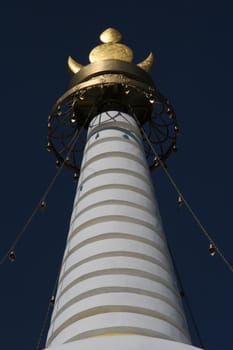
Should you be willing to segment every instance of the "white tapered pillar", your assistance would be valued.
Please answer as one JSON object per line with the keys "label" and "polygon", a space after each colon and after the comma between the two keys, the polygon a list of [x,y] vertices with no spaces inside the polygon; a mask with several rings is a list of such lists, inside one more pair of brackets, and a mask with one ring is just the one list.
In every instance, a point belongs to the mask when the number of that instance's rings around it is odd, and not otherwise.
{"label": "white tapered pillar", "polygon": [[127,114],[115,111],[109,111],[97,115],[90,124],[73,211],[58,287],[55,303],[46,345],[48,349],[63,350],[90,350],[107,349],[116,350],[120,348],[130,350],[180,350],[196,349],[190,345],[190,338],[164,234],[147,163],[145,157],[140,132],[134,118]]}

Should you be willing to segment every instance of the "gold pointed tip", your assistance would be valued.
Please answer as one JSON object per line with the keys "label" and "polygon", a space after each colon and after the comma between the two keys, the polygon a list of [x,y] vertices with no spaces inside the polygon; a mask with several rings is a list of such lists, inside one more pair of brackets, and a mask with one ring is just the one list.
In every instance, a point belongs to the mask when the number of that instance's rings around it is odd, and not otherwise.
{"label": "gold pointed tip", "polygon": [[150,72],[151,69],[154,61],[154,56],[152,52],[151,52],[147,58],[143,61],[136,65],[138,66],[144,70],[144,71],[149,72]]}
{"label": "gold pointed tip", "polygon": [[116,43],[121,41],[122,37],[121,33],[117,30],[113,28],[108,28],[102,32],[100,36],[100,41],[103,43]]}
{"label": "gold pointed tip", "polygon": [[83,69],[83,65],[82,65],[77,62],[70,56],[69,56],[67,61],[69,70],[72,74],[75,74],[79,72],[82,67]]}

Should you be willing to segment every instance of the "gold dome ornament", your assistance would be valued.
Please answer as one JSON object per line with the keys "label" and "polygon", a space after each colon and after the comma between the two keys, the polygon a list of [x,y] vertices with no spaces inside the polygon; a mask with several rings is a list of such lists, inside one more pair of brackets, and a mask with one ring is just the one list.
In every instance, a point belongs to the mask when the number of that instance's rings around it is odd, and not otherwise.
{"label": "gold dome ornament", "polygon": [[[97,46],[91,51],[89,55],[89,59],[90,63],[99,62],[105,60],[117,60],[130,63],[133,61],[133,51],[127,46],[119,42],[123,39],[121,33],[117,30],[113,28],[109,28],[100,34],[100,38],[101,44]],[[68,58],[68,66],[71,73],[74,74],[78,73],[84,66],[79,63],[70,56]],[[145,71],[149,72],[152,66],[154,59],[153,55],[151,52],[148,57],[143,61],[136,65]]]}
{"label": "gold dome ornament", "polygon": [[131,49],[127,46],[118,42],[121,40],[121,34],[116,30],[112,28],[110,28],[106,30],[100,35],[100,40],[103,44],[99,45],[92,50],[89,55],[89,60],[91,63],[109,59],[114,59],[123,61],[128,62],[132,62],[133,60],[133,53]]}

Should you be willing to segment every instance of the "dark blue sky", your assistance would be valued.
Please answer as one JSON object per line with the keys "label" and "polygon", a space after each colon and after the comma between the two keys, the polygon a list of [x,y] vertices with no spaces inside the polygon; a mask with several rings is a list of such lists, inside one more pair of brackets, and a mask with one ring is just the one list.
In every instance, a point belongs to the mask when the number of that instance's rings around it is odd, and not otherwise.
{"label": "dark blue sky", "polygon": [[[214,1],[171,0],[139,2],[133,1],[46,1],[13,1],[0,4],[1,59],[1,214],[0,258],[5,253],[33,210],[56,170],[53,156],[46,151],[47,117],[55,101],[66,91],[69,80],[66,63],[69,54],[82,63],[87,65],[89,51],[98,44],[98,36],[107,27],[116,27],[123,35],[123,41],[133,49],[136,62],[141,62],[152,50],[155,56],[155,62],[152,73],[156,86],[173,103],[181,130],[178,142],[178,151],[168,162],[169,170],[198,217],[229,260],[233,262],[232,253],[233,240],[232,229],[233,195],[232,136],[233,123],[232,100],[233,24],[232,20],[233,6],[230,0]],[[64,249],[75,190],[72,175],[68,170],[64,170],[48,197],[46,211],[38,213],[17,246],[16,251],[17,258],[14,264],[7,261],[0,269],[0,348],[6,350],[36,350],[36,345]],[[208,243],[185,207],[177,209],[176,194],[160,168],[153,175],[165,229],[181,278],[206,349],[211,350],[228,350],[232,348],[233,306],[233,276],[218,256],[210,257],[208,251]],[[194,344],[199,344],[192,329]]]}

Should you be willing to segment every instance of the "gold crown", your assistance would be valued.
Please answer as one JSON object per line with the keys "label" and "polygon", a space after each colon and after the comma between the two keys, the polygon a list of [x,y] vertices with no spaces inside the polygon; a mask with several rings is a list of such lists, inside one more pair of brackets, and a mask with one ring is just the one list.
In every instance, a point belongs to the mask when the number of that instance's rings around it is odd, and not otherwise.
{"label": "gold crown", "polygon": [[[97,46],[91,51],[89,55],[89,59],[90,63],[106,60],[110,59],[123,61],[131,63],[133,60],[133,51],[127,46],[119,42],[123,39],[121,33],[117,30],[113,28],[109,28],[105,30],[105,31],[101,33],[100,38],[101,44]],[[68,66],[71,73],[74,74],[78,73],[84,66],[76,61],[70,56],[68,58]],[[151,52],[148,57],[143,61],[136,65],[145,71],[149,72],[152,66],[154,58]]]}

